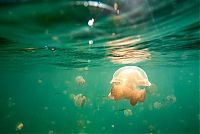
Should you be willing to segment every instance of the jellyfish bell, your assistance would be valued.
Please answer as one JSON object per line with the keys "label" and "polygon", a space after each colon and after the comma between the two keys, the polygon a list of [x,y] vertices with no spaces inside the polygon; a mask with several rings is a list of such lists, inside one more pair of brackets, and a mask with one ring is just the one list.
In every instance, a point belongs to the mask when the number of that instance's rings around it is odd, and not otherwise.
{"label": "jellyfish bell", "polygon": [[113,81],[117,81],[115,80],[122,82],[126,82],[127,80],[127,83],[130,82],[129,84],[133,84],[131,85],[135,84],[135,86],[151,86],[151,84],[148,80],[148,78],[144,70],[136,66],[127,66],[123,67],[117,70],[113,75],[113,80],[112,78],[111,82]]}
{"label": "jellyfish bell", "polygon": [[126,66],[119,69],[114,73],[113,78],[110,83],[111,83],[111,90],[108,96],[108,98],[116,100],[119,100],[123,98],[128,99],[130,100],[130,104],[134,106],[135,104],[136,106],[137,102],[144,102],[145,98],[146,92],[144,89],[140,89],[139,86],[151,86],[151,83],[150,83],[146,74],[141,68],[134,66]]}

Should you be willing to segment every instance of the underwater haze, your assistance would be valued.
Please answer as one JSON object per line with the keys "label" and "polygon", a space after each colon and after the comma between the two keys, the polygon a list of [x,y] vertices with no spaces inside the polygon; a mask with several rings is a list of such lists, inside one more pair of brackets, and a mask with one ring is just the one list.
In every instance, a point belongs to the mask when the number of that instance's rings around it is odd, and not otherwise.
{"label": "underwater haze", "polygon": [[[101,133],[193,133],[199,133],[200,111],[199,105],[200,77],[199,73],[200,27],[200,4],[199,0],[102,0],[95,1],[57,0],[0,0],[0,125],[0,133],[45,133],[49,134],[68,133],[78,134]],[[110,83],[116,70],[125,66],[136,66],[141,68],[146,72],[148,79],[151,83],[151,87],[139,87],[145,89],[146,93],[144,102],[139,102],[133,107],[127,99],[114,100],[109,99],[108,95],[112,86]]]}

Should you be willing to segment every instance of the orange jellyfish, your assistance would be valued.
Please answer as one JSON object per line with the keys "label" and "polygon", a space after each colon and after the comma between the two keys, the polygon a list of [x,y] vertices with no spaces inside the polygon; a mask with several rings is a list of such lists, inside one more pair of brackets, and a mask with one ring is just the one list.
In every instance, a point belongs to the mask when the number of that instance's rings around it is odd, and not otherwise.
{"label": "orange jellyfish", "polygon": [[146,93],[147,92],[143,89],[141,89],[142,86],[146,87],[151,85],[145,72],[140,68],[136,66],[126,66],[119,69],[114,73],[113,78],[110,83],[111,83],[111,90],[108,96],[110,99],[119,100],[124,98],[130,100],[130,104],[133,106],[137,104],[137,102],[144,102]]}

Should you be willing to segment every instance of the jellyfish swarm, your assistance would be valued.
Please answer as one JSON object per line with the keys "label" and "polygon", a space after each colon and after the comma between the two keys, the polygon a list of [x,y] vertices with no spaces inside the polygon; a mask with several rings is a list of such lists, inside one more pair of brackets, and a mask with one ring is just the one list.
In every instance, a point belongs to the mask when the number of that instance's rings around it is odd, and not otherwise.
{"label": "jellyfish swarm", "polygon": [[134,106],[135,105],[136,105],[138,101],[140,102],[144,102],[146,92],[144,89],[140,89],[141,86],[149,86],[151,85],[145,72],[140,68],[136,66],[126,66],[119,69],[115,72],[111,81],[111,90],[108,96],[110,99],[119,100],[123,98],[130,100],[130,104]]}

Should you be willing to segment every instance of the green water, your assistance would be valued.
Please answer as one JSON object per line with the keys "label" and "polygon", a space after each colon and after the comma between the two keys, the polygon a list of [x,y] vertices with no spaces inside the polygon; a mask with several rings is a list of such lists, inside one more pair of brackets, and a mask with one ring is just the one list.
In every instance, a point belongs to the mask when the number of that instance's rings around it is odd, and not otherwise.
{"label": "green water", "polygon": [[[0,0],[0,118],[0,133],[105,133],[199,133],[199,123],[200,119],[199,106],[199,69],[200,30],[199,7],[199,1],[193,0],[171,0],[167,1],[151,0],[117,0],[113,1],[109,0],[104,0],[97,2],[98,7],[90,5],[84,6],[84,1],[66,1],[62,0],[58,1],[48,0],[39,1],[21,0],[15,0],[6,1]],[[150,82],[156,85],[156,90],[153,94],[147,93],[144,103],[139,103],[135,106],[131,106],[128,100],[123,99],[119,101],[109,100],[107,97],[111,87],[110,82],[115,71],[120,68],[127,65],[141,67],[147,74]],[[72,95],[76,95],[81,93],[86,97],[86,101],[82,107],[75,105]],[[77,76],[83,76],[85,83],[80,86],[75,80]],[[127,117],[124,113],[125,108],[132,110],[132,115]],[[88,21],[94,18],[94,26],[88,26]],[[16,130],[16,125],[21,122],[23,126],[20,130]],[[175,97],[175,101],[166,100],[167,96],[171,96]],[[118,4],[119,14],[113,7],[115,2]],[[155,106],[156,101],[162,105],[159,108]]]}

